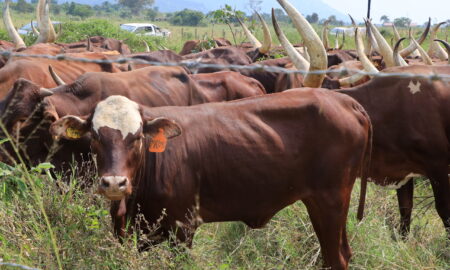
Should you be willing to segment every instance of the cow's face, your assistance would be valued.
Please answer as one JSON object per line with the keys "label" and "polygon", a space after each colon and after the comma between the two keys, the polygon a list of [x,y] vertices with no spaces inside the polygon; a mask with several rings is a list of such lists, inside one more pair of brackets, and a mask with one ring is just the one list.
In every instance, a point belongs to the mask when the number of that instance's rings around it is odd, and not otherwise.
{"label": "cow's face", "polygon": [[168,139],[180,135],[181,131],[180,127],[175,123],[165,118],[147,119],[143,119],[140,108],[138,104],[122,96],[111,96],[99,103],[96,107],[92,115],[85,120],[75,116],[66,116],[55,122],[51,127],[51,132],[54,136],[61,137],[68,139],[78,139],[88,133],[91,135],[91,150],[96,155],[99,178],[98,185],[98,192],[111,200],[120,200],[131,194],[134,180],[137,172],[140,166],[144,166],[143,161],[144,156],[147,149],[146,141],[150,141],[161,133]]}
{"label": "cow's face", "polygon": [[2,122],[10,133],[16,126],[21,126],[30,122],[30,116],[39,110],[39,106],[45,97],[53,94],[53,92],[47,89],[42,88],[32,82],[25,79],[18,79],[15,83],[4,100],[0,101],[0,114],[2,117]]}
{"label": "cow's face", "polygon": [[[8,94],[0,103],[0,119],[1,123],[5,129],[0,129],[0,137],[6,137],[7,133],[18,142],[21,149],[26,150],[28,157],[34,146],[40,146],[43,144],[42,140],[36,144],[35,138],[40,138],[40,128],[44,127],[50,120],[50,116],[54,118],[56,113],[50,103],[44,101],[46,96],[53,95],[52,91],[40,87],[32,82],[25,79],[17,80]],[[17,159],[14,149],[10,141],[1,145],[0,157],[0,161],[10,164]],[[21,143],[24,141],[31,143],[33,147],[22,147]]]}

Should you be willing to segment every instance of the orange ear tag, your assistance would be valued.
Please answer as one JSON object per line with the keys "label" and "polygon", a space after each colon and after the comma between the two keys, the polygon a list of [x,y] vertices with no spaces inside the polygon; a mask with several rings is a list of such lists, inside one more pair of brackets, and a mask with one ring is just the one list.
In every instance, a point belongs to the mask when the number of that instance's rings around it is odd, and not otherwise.
{"label": "orange ear tag", "polygon": [[156,153],[164,152],[167,142],[167,138],[165,137],[163,129],[160,128],[158,131],[158,134],[153,137],[150,142],[149,152],[158,152]]}

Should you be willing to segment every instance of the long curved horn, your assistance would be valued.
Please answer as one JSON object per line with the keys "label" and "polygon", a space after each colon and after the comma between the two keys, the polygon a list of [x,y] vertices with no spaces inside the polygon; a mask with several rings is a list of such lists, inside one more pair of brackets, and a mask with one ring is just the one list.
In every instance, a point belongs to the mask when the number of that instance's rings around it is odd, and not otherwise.
{"label": "long curved horn", "polygon": [[407,38],[402,37],[404,38],[400,38],[395,44],[393,52],[393,56],[394,62],[396,66],[401,66],[401,57],[398,51],[399,51],[400,46],[402,41],[403,41]]}
{"label": "long curved horn", "polygon": [[[406,57],[412,53],[417,49],[415,45],[411,42],[409,46],[399,52],[401,57],[405,58]],[[430,17],[426,28],[420,37],[417,41],[418,44],[420,45],[425,41],[428,34],[430,30],[431,26],[431,19]]]}
{"label": "long curved horn", "polygon": [[378,70],[366,55],[364,51],[364,45],[361,34],[358,27],[355,30],[355,41],[358,57],[364,68],[367,72],[376,73],[380,72]]}
{"label": "long curved horn", "polygon": [[[355,32],[355,40],[356,48],[360,62],[361,62],[365,71],[373,73],[378,73],[379,71],[378,70],[367,57],[364,51],[364,44],[358,27],[356,27]],[[356,83],[365,77],[366,75],[359,73],[357,73],[353,75],[345,78],[339,79],[340,86],[345,87],[351,86],[352,85]]]}
{"label": "long curved horn", "polygon": [[[377,42],[379,47],[380,53],[383,57],[383,59],[388,67],[391,67],[396,66],[393,56],[393,51],[386,40],[384,38],[375,26],[368,20],[367,20],[372,32]],[[399,61],[401,64],[401,66],[407,65],[403,58],[400,58]]]}
{"label": "long curved horn", "polygon": [[40,36],[38,35],[40,34],[38,30],[34,27],[33,20],[31,20],[31,27],[33,32],[36,36]]}
{"label": "long curved horn", "polygon": [[56,73],[51,65],[49,65],[49,71],[53,79],[58,86],[65,85],[67,84],[56,74]]}
{"label": "long curved horn", "polygon": [[[48,38],[46,42],[51,43],[55,42],[58,36],[56,33],[53,25],[50,18],[50,11],[49,13],[50,7],[49,9],[50,4],[50,0],[40,0],[38,1],[42,1],[41,5],[41,14],[40,12],[41,24],[45,27],[46,24],[48,28],[47,30],[48,32]],[[44,23],[43,20],[47,20]],[[48,11],[46,10],[48,7]]]}
{"label": "long curved horn", "polygon": [[143,45],[144,43],[145,52],[150,52],[151,51],[147,42],[143,40],[142,41]]}
{"label": "long curved horn", "polygon": [[50,30],[48,25],[49,23],[48,15],[49,11],[49,7],[48,2],[45,2],[43,8],[43,13],[40,14],[40,18],[41,20],[39,23],[39,27],[40,33],[37,40],[36,40],[35,44],[42,43],[47,43],[49,39],[49,30]]}
{"label": "long curved horn", "polygon": [[20,48],[24,48],[26,47],[25,43],[18,33],[14,26],[10,15],[9,6],[9,0],[8,0],[4,2],[3,13],[3,20],[4,24],[9,36],[15,45],[16,49]]}
{"label": "long curved horn", "polygon": [[447,42],[443,40],[439,39],[434,39],[434,41],[436,41],[442,43],[445,48],[446,48],[447,52],[447,53],[449,56],[448,60],[448,64],[450,64],[450,44]]}
{"label": "long curved horn", "polygon": [[414,43],[418,50],[423,62],[427,65],[433,65],[433,64],[432,60],[424,49],[418,43],[412,36],[411,31],[409,33],[409,37],[412,43]]}
{"label": "long curved horn", "polygon": [[[311,57],[309,72],[310,71],[326,70],[328,61],[326,51],[319,37],[312,27],[304,17],[297,11],[295,7],[290,4],[287,0],[277,0],[292,20],[295,27],[302,37],[306,46]],[[325,77],[325,74],[312,74],[310,73],[305,76],[303,83],[304,87],[320,87]]]}
{"label": "long curved horn", "polygon": [[263,43],[261,47],[260,46],[259,51],[261,54],[265,54],[269,52],[271,48],[272,44],[272,39],[269,28],[266,22],[265,21],[257,11],[254,12],[257,14],[257,15],[262,24],[264,36]]}
{"label": "long curved horn", "polygon": [[87,41],[86,50],[90,52],[94,51],[93,50],[93,47],[89,36],[87,36]]}
{"label": "long curved horn", "polygon": [[433,27],[433,28],[430,35],[430,40],[432,41],[429,48],[428,53],[430,57],[436,57],[443,61],[447,59],[448,57],[447,53],[440,47],[439,43],[435,42],[434,39],[436,39],[437,35],[438,30],[439,32],[439,27],[443,24],[447,23],[445,22],[441,22]]}
{"label": "long curved horn", "polygon": [[44,10],[43,12],[44,3],[45,5],[45,0],[39,0],[36,7],[36,13],[37,25],[40,30],[41,26],[41,14],[43,14]]}
{"label": "long curved horn", "polygon": [[322,42],[325,49],[326,50],[330,49],[329,48],[329,43],[328,34],[329,28],[328,30],[328,25],[330,21],[328,20],[327,19],[324,23],[322,31]]}
{"label": "long curved horn", "polygon": [[343,33],[343,37],[342,42],[338,49],[338,50],[342,50],[345,44],[345,30]]}
{"label": "long curved horn", "polygon": [[306,71],[310,68],[310,64],[294,47],[285,36],[278,23],[275,16],[274,10],[272,7],[272,19],[273,25],[275,29],[276,34],[280,42],[285,49],[289,57],[293,63],[295,67],[299,70]]}
{"label": "long curved horn", "polygon": [[[401,39],[401,37],[396,27],[395,26],[394,22],[392,25],[394,36],[394,41],[396,42]],[[399,46],[400,51],[401,50],[403,49],[403,48],[401,44]]]}
{"label": "long curved horn", "polygon": [[379,46],[373,34],[370,26],[369,25],[368,20],[364,19],[364,20],[366,27],[366,44],[365,51],[366,55],[367,55],[371,56],[373,51],[378,52],[380,51]]}
{"label": "long curved horn", "polygon": [[243,22],[237,17],[236,17],[238,21],[243,29],[245,34],[252,45],[256,48],[261,48],[262,46],[262,45],[258,39],[254,36]]}
{"label": "long curved horn", "polygon": [[340,47],[339,44],[338,36],[339,38],[338,31],[336,31],[335,38],[335,44],[334,49],[337,50],[338,50],[338,48]]}

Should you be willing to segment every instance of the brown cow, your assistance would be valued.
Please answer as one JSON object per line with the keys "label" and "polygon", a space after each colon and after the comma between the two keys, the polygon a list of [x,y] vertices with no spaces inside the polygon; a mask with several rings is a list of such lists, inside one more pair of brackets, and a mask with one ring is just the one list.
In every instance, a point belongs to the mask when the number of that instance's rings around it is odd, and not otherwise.
{"label": "brown cow", "polygon": [[[203,51],[209,48],[205,48],[209,45],[207,40],[190,40],[185,42],[179,54],[179,55],[183,56],[186,55]],[[231,42],[224,38],[215,38],[213,39],[214,43],[214,46],[221,47],[228,46],[232,46]]]}
{"label": "brown cow", "polygon": [[121,54],[131,54],[130,48],[125,44],[123,40],[119,40],[112,38],[108,38],[101,36],[93,36],[86,39],[82,40],[78,42],[68,43],[59,43],[57,44],[67,50],[81,49],[85,51],[93,51],[98,49],[102,50],[111,51],[116,51]]}
{"label": "brown cow", "polygon": [[[72,82],[81,75],[87,72],[94,72],[98,71],[111,72],[121,72],[114,64],[107,64],[85,63],[74,61],[62,61],[46,59],[30,58],[20,58],[16,59],[10,59],[4,67],[0,69],[0,98],[4,98],[17,79],[22,78],[32,81],[43,87],[50,88],[57,86],[48,71],[49,65],[52,65],[55,70],[59,72],[63,80]],[[78,57],[92,59],[107,59],[107,56],[100,53],[76,53],[65,55],[76,58]]]}
{"label": "brown cow", "polygon": [[[111,95],[122,95],[147,106],[190,105],[209,102],[230,100],[264,94],[264,89],[257,81],[234,72],[222,72],[215,74],[201,74],[191,77],[180,67],[148,67],[130,72],[113,74],[109,73],[86,73],[74,82],[51,90],[40,90],[40,86],[26,80],[18,80],[6,98],[0,104],[0,115],[2,115],[2,121],[10,134],[15,134],[20,130],[23,154],[31,165],[47,160],[53,141],[47,129],[50,123],[67,114],[82,115],[88,114],[99,101]],[[57,168],[72,160],[72,153],[77,159],[81,158],[80,153],[88,153],[88,147],[68,141],[62,144],[63,149],[54,153],[53,160]],[[11,157],[15,156],[8,143],[3,145]],[[8,157],[4,156],[1,161],[9,163]]]}
{"label": "brown cow", "polygon": [[[333,269],[347,269],[351,253],[346,234],[346,221],[352,187],[362,166],[369,141],[370,121],[363,109],[357,102],[347,96],[325,90],[303,89],[223,103],[204,104],[190,107],[169,107],[151,108],[143,107],[121,96],[112,96],[99,103],[91,115],[85,120],[75,116],[67,116],[54,123],[50,129],[53,135],[73,140],[84,134],[90,133],[92,151],[96,154],[99,173],[99,192],[112,201],[111,208],[115,232],[124,237],[127,220],[133,221],[138,211],[145,216],[141,225],[158,223],[160,229],[150,232],[148,226],[139,227],[147,234],[166,237],[172,230],[181,241],[191,241],[195,228],[202,222],[242,221],[254,229],[263,226],[280,210],[298,200],[305,203],[320,243],[324,258],[324,265]],[[163,153],[149,153],[149,146],[152,151],[162,151],[164,138],[170,139]]]}
{"label": "brown cow", "polygon": [[[156,51],[139,53],[134,54],[126,55],[126,57],[135,59],[139,59],[152,62],[169,63],[177,63],[182,62],[183,58],[182,57],[171,50],[160,50]],[[150,65],[146,64],[132,63],[131,65],[132,69],[142,68]]]}
{"label": "brown cow", "polygon": [[[339,91],[353,97],[367,110],[374,127],[373,150],[370,177],[374,183],[385,186],[390,186],[397,189],[401,218],[401,232],[405,235],[409,231],[413,200],[413,181],[409,181],[416,175],[423,175],[430,179],[435,199],[435,204],[437,211],[450,235],[450,183],[448,178],[450,158],[450,85],[448,81],[419,79],[415,78],[401,78],[395,77],[376,77],[361,86]],[[397,67],[385,69],[383,72],[420,74],[425,75],[443,74],[450,75],[450,66],[418,66]]]}

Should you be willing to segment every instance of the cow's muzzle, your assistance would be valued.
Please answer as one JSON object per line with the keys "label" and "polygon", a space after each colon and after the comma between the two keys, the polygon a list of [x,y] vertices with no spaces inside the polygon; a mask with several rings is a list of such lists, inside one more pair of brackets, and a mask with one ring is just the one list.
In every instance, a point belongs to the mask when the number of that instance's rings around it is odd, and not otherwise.
{"label": "cow's muzzle", "polygon": [[131,184],[128,177],[122,176],[104,176],[100,178],[98,190],[100,194],[102,194],[111,200],[121,200],[125,196],[131,194]]}

